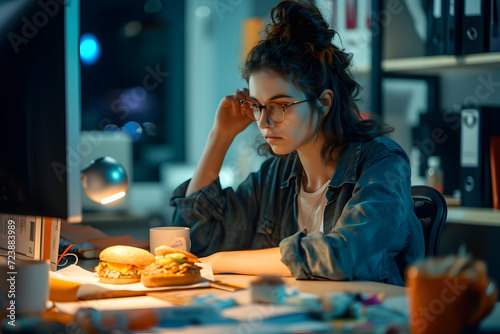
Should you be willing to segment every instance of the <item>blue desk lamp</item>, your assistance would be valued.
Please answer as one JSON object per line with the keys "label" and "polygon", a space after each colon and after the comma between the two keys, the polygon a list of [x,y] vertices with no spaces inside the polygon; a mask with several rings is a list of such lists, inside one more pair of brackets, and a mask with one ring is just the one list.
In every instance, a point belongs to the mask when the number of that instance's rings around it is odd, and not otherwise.
{"label": "blue desk lamp", "polygon": [[92,161],[88,167],[81,171],[81,181],[85,193],[92,201],[102,204],[107,204],[117,200],[125,196],[128,185],[128,180],[126,172],[122,165],[115,159],[109,156],[105,156]]}

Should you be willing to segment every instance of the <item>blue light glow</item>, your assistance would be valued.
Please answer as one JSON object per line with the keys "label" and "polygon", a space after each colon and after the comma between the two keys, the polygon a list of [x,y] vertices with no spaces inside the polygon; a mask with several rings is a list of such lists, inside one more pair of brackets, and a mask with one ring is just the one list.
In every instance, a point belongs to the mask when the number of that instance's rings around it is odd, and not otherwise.
{"label": "blue light glow", "polygon": [[112,171],[110,175],[113,180],[119,180],[120,178],[120,173],[117,171]]}
{"label": "blue light glow", "polygon": [[142,134],[142,130],[141,126],[137,122],[131,121],[129,122],[128,122],[123,126],[122,131],[124,131],[129,134],[132,141],[135,142],[139,140],[141,138]]}
{"label": "blue light glow", "polygon": [[80,44],[80,57],[83,64],[88,65],[92,65],[99,59],[101,52],[101,48],[98,40],[95,35],[88,33],[81,35]]}

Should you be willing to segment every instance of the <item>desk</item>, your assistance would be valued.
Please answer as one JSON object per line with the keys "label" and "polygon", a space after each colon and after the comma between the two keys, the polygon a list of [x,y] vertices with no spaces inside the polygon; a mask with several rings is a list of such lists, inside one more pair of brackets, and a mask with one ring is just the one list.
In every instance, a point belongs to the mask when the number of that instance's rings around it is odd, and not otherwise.
{"label": "desk", "polygon": [[[239,305],[248,306],[249,314],[255,314],[259,317],[267,317],[270,310],[280,312],[286,307],[291,308],[292,306],[254,306],[249,305],[250,294],[249,290],[243,290],[236,292],[225,291],[212,288],[199,288],[195,289],[150,292],[145,296],[114,299],[81,301],[64,305],[58,304],[58,309],[73,310],[68,312],[76,312],[76,307],[90,307],[106,309],[110,307],[114,309],[153,307],[168,307],[178,305],[186,305],[193,295],[197,297],[211,295],[216,296],[218,300],[233,299],[237,301]],[[372,293],[383,294],[387,297],[400,296],[404,298],[406,288],[373,282],[360,281],[356,282],[344,282],[297,280],[290,277],[284,279],[287,288],[296,289],[302,293],[314,294],[320,296],[335,292]],[[215,275],[215,280],[249,288],[250,284],[257,277],[250,275]],[[325,322],[312,319],[305,321],[304,308],[301,308],[299,320],[290,314],[292,321],[286,323],[289,327],[294,324],[311,326],[308,330],[313,332],[315,327],[322,326],[323,330],[331,325]],[[404,322],[404,317],[398,314],[399,323]],[[357,321],[364,326],[366,318]],[[272,328],[262,327],[262,330],[268,330],[272,332]],[[261,311],[261,307],[265,308],[265,312]],[[391,313],[395,318],[397,314]]]}
{"label": "desk", "polygon": [[[292,278],[283,278],[288,288],[296,288],[301,292],[319,295],[324,295],[334,292],[342,292],[383,293],[387,298],[394,297],[400,301],[405,297],[406,288],[402,287],[372,282],[361,281],[353,282],[315,281],[301,280],[296,280]],[[179,295],[200,296],[216,293],[218,297],[223,296],[231,296],[232,292],[212,289],[214,288],[201,288],[203,289],[183,290],[177,290],[165,292],[157,292],[149,293],[148,296],[119,298],[121,305],[129,305],[138,308],[145,303],[154,303],[154,307],[164,307],[173,306],[172,301],[179,300]],[[217,280],[245,287],[249,287],[251,281],[255,279],[255,276],[247,275],[214,275]],[[485,331],[492,332],[499,329],[498,319],[500,319],[500,304],[497,303],[495,310],[482,322],[480,329]],[[182,329],[182,333],[196,333],[201,330],[195,326],[190,326],[191,328]],[[403,315],[406,312],[404,304],[400,310]],[[81,305],[87,305],[88,301],[80,301]],[[217,333],[220,328],[213,329],[213,333]],[[180,329],[177,329],[171,333],[178,333]],[[69,321],[66,315],[66,321],[72,322],[70,317]],[[105,303],[104,299],[97,302]],[[394,314],[394,318],[401,318]],[[165,329],[166,334],[171,332]]]}
{"label": "desk", "polygon": [[[319,294],[339,291],[344,292],[377,293],[382,292],[386,297],[399,296],[405,295],[405,288],[398,286],[373,282],[361,281],[357,282],[347,281],[338,281],[340,282],[326,281],[296,280],[290,277],[285,277],[284,280],[287,286],[288,287],[296,287],[299,291],[307,293]],[[246,287],[249,287],[251,281],[255,279],[255,276],[249,275],[230,275],[215,275],[216,279],[229,283]],[[78,265],[87,270],[92,271],[98,263],[98,259],[89,259],[79,261]]]}
{"label": "desk", "polygon": [[[319,295],[335,292],[375,293],[383,293],[385,297],[404,296],[406,289],[403,287],[367,281],[338,281],[340,282],[328,281],[298,280],[290,277],[285,277],[284,280],[287,287],[296,288],[301,292]],[[249,287],[251,281],[255,279],[255,276],[247,275],[215,275],[216,279],[221,281],[246,287]]]}
{"label": "desk", "polygon": [[[318,295],[334,292],[376,293],[381,293],[386,297],[401,296],[405,295],[405,287],[366,281],[326,281],[304,280],[297,280],[291,277],[285,277],[283,278],[288,288],[296,288],[301,292],[306,293],[310,293]],[[250,282],[256,278],[254,275],[238,275],[228,274],[226,275],[215,275],[216,280],[218,280],[229,283],[248,288],[250,286]],[[79,261],[78,265],[84,269],[89,271],[93,271],[95,266],[99,263],[97,259],[88,259]]]}

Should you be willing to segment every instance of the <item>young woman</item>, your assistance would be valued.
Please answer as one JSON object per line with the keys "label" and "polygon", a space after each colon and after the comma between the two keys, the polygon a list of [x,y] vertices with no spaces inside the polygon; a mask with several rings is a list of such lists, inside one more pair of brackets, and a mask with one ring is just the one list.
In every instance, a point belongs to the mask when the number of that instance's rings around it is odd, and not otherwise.
{"label": "young woman", "polygon": [[[267,36],[251,50],[244,65],[243,74],[249,86],[221,99],[204,151],[192,179],[175,189],[171,204],[176,207],[172,225],[191,227],[191,250],[205,261],[211,262],[214,272],[229,272],[247,274],[268,273],[306,279],[346,280],[361,279],[403,285],[404,269],[407,264],[424,256],[424,242],[421,224],[414,214],[410,188],[410,163],[404,151],[395,141],[382,136],[391,131],[376,119],[362,120],[355,102],[359,87],[350,74],[350,56],[331,43],[335,31],[329,29],[318,9],[312,4],[294,1],[282,1],[271,12],[272,21],[266,28]],[[236,135],[245,129],[251,122],[256,122],[266,142],[265,146],[273,156],[264,162],[258,172],[253,173],[235,189],[221,189],[218,176],[226,152]]]}

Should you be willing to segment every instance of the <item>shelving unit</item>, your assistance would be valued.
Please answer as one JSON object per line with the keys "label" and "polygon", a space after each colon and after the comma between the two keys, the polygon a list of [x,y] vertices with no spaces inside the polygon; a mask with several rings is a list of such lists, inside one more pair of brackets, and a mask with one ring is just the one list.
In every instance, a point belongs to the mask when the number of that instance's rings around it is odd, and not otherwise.
{"label": "shelving unit", "polygon": [[[388,29],[387,25],[379,24],[380,25],[372,24],[372,45],[371,80],[371,111],[382,116],[384,108],[382,101],[383,90],[382,78],[395,77],[422,78],[426,80],[438,80],[442,76],[450,74],[470,74],[481,73],[500,70],[500,52],[463,55],[448,55],[395,58],[384,58],[384,29]],[[385,10],[384,3],[388,0],[372,0],[372,13],[379,13]],[[372,22],[382,22],[380,17],[374,17]]]}
{"label": "shelving unit", "polygon": [[500,68],[500,53],[485,53],[483,54],[475,54],[463,56],[454,56],[448,55],[393,59],[387,59],[382,61],[382,68],[384,72],[395,72],[405,74],[445,74],[452,71],[472,71],[477,72],[482,70],[487,71],[494,69]]}
{"label": "shelving unit", "polygon": [[448,207],[448,215],[447,222],[462,224],[478,225],[487,226],[493,226],[500,227],[500,210],[495,210],[491,208],[482,208],[460,207]]}
{"label": "shelving unit", "polygon": [[459,71],[470,71],[477,72],[500,68],[500,53],[485,53],[481,54],[475,54],[458,56],[448,55],[434,56],[416,57],[393,59],[386,59],[382,60],[381,65],[382,70],[388,73],[411,74],[417,74],[436,75]]}
{"label": "shelving unit", "polygon": [[[371,111],[384,117],[383,93],[383,78],[404,78],[426,80],[429,87],[429,94],[427,104],[430,110],[441,109],[439,101],[442,95],[439,89],[441,80],[447,76],[453,75],[486,73],[500,70],[500,52],[463,55],[420,56],[416,57],[407,56],[399,58],[384,58],[384,49],[384,29],[389,29],[387,25],[372,25],[372,53],[371,84]],[[491,208],[474,208],[455,206],[448,206],[448,221],[459,224],[479,225],[500,227],[500,210],[495,210]],[[372,0],[372,13],[384,13],[386,0]],[[383,22],[381,17],[373,17],[372,22]]]}

